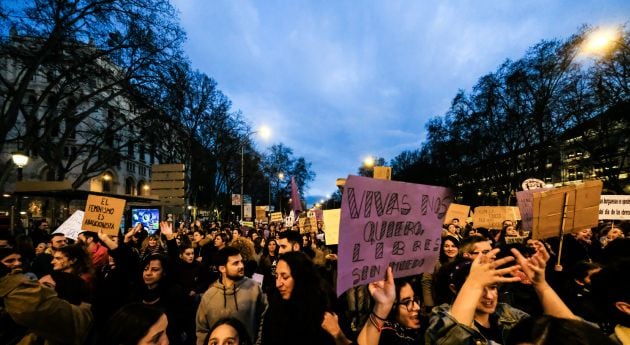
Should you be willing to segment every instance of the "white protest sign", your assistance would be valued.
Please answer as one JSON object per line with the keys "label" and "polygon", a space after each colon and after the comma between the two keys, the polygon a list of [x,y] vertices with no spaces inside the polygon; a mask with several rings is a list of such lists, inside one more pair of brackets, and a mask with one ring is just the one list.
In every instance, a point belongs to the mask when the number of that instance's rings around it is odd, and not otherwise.
{"label": "white protest sign", "polygon": [[630,195],[600,195],[599,216],[599,220],[630,220]]}
{"label": "white protest sign", "polygon": [[63,223],[52,233],[61,233],[65,235],[65,237],[70,238],[76,241],[79,233],[83,231],[81,227],[83,220],[84,215],[84,211],[80,210],[77,210]]}

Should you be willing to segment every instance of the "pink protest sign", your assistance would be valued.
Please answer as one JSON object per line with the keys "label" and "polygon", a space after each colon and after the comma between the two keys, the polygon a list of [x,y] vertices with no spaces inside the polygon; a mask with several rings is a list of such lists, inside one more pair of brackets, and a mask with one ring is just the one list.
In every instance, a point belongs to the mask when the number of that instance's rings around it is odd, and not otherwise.
{"label": "pink protest sign", "polygon": [[340,295],[351,287],[369,283],[378,280],[384,279],[387,267],[391,265],[395,277],[402,277],[427,272],[432,272],[439,253],[441,228],[445,214],[451,201],[451,192],[446,188],[442,187],[422,185],[354,176],[349,176],[346,182],[342,199],[339,239],[337,294]]}

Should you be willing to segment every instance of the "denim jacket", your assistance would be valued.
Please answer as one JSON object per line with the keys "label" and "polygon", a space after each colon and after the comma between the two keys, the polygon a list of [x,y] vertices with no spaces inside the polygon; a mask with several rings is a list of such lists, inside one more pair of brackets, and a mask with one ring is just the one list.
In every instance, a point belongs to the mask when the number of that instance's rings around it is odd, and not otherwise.
{"label": "denim jacket", "polygon": [[[474,325],[470,326],[459,323],[450,315],[450,305],[444,304],[433,308],[429,322],[429,326],[425,338],[426,345],[453,345],[457,344],[486,345],[488,341]],[[496,308],[495,315],[498,316],[498,322],[501,332],[503,340],[505,340],[508,332],[518,321],[529,316],[527,313],[503,303],[498,303]]]}

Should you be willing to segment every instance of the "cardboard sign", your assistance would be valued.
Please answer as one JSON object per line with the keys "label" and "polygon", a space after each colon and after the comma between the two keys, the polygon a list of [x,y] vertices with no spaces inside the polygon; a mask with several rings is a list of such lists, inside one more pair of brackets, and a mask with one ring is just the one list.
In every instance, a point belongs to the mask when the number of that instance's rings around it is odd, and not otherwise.
{"label": "cardboard sign", "polygon": [[323,210],[323,230],[325,234],[326,245],[334,245],[338,244],[339,240],[340,213],[340,209],[334,209],[330,210]]}
{"label": "cardboard sign", "polygon": [[282,214],[281,212],[274,212],[269,216],[271,217],[270,221],[275,223],[279,223],[282,222],[283,219]]}
{"label": "cardboard sign", "polygon": [[475,228],[500,229],[502,228],[502,224],[504,220],[511,220],[514,222],[521,219],[521,216],[518,207],[508,206],[479,206],[474,209],[473,224]]}
{"label": "cardboard sign", "polygon": [[65,237],[70,238],[76,241],[79,233],[83,231],[81,228],[84,215],[84,211],[77,210],[52,233],[61,233],[65,235]]}
{"label": "cardboard sign", "polygon": [[516,193],[517,203],[521,217],[521,229],[527,231],[531,231],[533,224],[533,196],[535,192],[540,192],[550,190],[550,188],[540,188],[531,190],[519,191]]}
{"label": "cardboard sign", "polygon": [[451,203],[444,218],[444,224],[450,224],[454,218],[459,219],[460,223],[464,223],[468,221],[467,220],[470,210],[470,206],[461,204]]}
{"label": "cardboard sign", "polygon": [[85,211],[81,228],[87,231],[99,232],[101,230],[108,235],[118,235],[126,200],[109,197],[93,195],[89,195],[87,199]]}
{"label": "cardboard sign", "polygon": [[256,206],[256,219],[265,223],[267,222],[267,216],[266,209],[267,211],[267,206]]}
{"label": "cardboard sign", "polygon": [[391,180],[392,167],[379,166],[375,166],[373,172],[373,178],[378,179]]}
{"label": "cardboard sign", "polygon": [[298,219],[298,226],[301,234],[313,232],[317,232],[317,219],[314,217],[302,217]]}
{"label": "cardboard sign", "polygon": [[599,220],[630,220],[630,195],[601,195],[599,209]]}
{"label": "cardboard sign", "polygon": [[[554,189],[547,191],[534,193],[533,208],[533,215],[532,238],[537,239],[544,239],[561,235],[563,214],[565,219],[564,233],[574,232],[586,228],[590,228],[598,225],[598,221],[600,201],[600,197],[603,184],[601,180],[596,180]],[[569,196],[568,197],[565,210],[565,196]]]}
{"label": "cardboard sign", "polygon": [[395,278],[433,271],[440,247],[440,231],[443,220],[451,200],[451,192],[446,188],[353,176],[348,177],[342,199],[339,238],[339,252],[337,285],[336,289],[338,296],[351,287],[384,279],[387,267],[391,265]]}

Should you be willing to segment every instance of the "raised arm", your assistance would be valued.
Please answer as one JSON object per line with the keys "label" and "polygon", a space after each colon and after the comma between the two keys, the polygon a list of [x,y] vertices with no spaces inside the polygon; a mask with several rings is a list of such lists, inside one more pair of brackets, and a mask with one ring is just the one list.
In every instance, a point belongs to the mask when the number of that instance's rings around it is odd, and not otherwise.
{"label": "raised arm", "polygon": [[484,288],[493,284],[520,281],[520,277],[505,277],[504,275],[513,272],[518,269],[518,266],[511,266],[506,268],[498,269],[496,268],[514,260],[514,257],[510,256],[497,260],[493,259],[500,250],[496,248],[485,254],[478,255],[473,262],[468,276],[460,290],[451,308],[450,314],[457,322],[468,326],[472,326],[477,305],[484,292]]}
{"label": "raised arm", "polygon": [[516,258],[524,273],[531,279],[545,314],[559,318],[574,319],[579,319],[567,306],[547,282],[545,278],[545,272],[546,264],[550,256],[544,245],[539,245],[535,254],[529,259],[524,257],[517,249],[513,248],[512,252]]}
{"label": "raised arm", "polygon": [[396,296],[395,286],[391,267],[388,267],[385,280],[370,283],[368,286],[369,291],[376,303],[369,317],[358,336],[357,341],[359,345],[378,345],[380,338],[380,334],[383,323],[389,314],[395,300]]}

